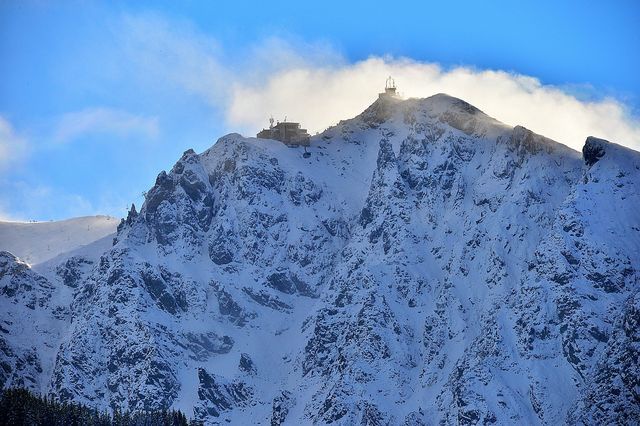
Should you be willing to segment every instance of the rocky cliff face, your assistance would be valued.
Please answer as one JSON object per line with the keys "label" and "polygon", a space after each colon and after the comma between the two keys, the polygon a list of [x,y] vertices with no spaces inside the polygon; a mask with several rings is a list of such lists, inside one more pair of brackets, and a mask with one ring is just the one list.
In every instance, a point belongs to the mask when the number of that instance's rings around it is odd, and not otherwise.
{"label": "rocky cliff face", "polygon": [[[227,135],[201,155],[188,150],[169,173],[161,172],[139,213],[132,213],[119,229],[114,246],[98,259],[74,257],[45,278],[7,254],[0,261],[2,316],[3,386],[19,383],[102,408],[180,408],[209,423],[268,424],[332,423],[343,424],[573,424],[632,423],[640,418],[638,314],[640,307],[637,266],[640,262],[640,154],[603,140],[588,138],[582,155],[521,127],[509,128],[460,100],[441,94],[426,99],[378,100],[362,114],[312,138],[309,158],[279,142]],[[36,306],[47,317],[27,332],[38,336],[31,347],[26,346],[13,328],[27,325]]]}

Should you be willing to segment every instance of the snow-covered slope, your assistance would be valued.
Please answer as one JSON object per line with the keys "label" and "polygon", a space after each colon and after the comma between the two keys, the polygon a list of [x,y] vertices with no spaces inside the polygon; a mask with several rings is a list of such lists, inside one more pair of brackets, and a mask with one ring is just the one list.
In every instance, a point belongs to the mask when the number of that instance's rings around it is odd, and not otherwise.
{"label": "snow-covered slope", "polygon": [[[28,332],[39,335],[33,346],[41,367],[28,375],[60,399],[82,401],[101,408],[180,408],[211,424],[451,424],[631,424],[639,418],[638,270],[640,262],[640,153],[591,137],[581,154],[519,126],[511,129],[459,99],[438,95],[425,99],[379,99],[360,115],[312,138],[309,157],[278,142],[228,134],[201,155],[188,150],[169,173],[161,172],[139,213],[132,211],[118,232],[116,244],[98,260],[71,256],[44,277],[7,255],[0,289],[4,301],[16,312],[7,318],[28,318],[33,300],[43,300],[43,309],[59,321]],[[3,341],[12,353],[12,383],[21,376],[18,360],[32,353],[11,328]]]}
{"label": "snow-covered slope", "polygon": [[0,222],[0,251],[8,251],[31,265],[35,265],[53,258],[59,255],[73,250],[115,233],[119,220],[108,216],[90,216],[70,219],[61,221],[43,222]]}

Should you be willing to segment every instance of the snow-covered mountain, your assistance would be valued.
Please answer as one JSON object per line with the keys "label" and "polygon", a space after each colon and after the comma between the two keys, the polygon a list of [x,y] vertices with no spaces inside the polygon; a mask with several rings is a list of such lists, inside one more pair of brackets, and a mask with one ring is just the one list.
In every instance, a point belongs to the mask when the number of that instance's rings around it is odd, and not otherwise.
{"label": "snow-covered mountain", "polygon": [[[52,259],[60,255],[77,249],[109,236],[115,233],[119,220],[108,216],[87,216],[60,221],[44,222],[12,222],[0,221],[0,251],[8,251],[33,266]],[[104,246],[103,251],[109,246]]]}
{"label": "snow-covered mountain", "polygon": [[276,141],[226,135],[202,155],[188,150],[169,173],[160,172],[139,213],[133,210],[119,228],[115,244],[100,256],[77,253],[36,272],[10,254],[0,256],[0,378],[2,386],[21,385],[102,408],[144,409],[178,407],[209,424],[488,424],[637,424],[640,414],[640,296],[638,284],[640,259],[640,153],[590,136],[581,154],[519,126],[508,127],[459,99],[438,95],[425,99],[380,98],[363,113],[312,138],[309,157]]}

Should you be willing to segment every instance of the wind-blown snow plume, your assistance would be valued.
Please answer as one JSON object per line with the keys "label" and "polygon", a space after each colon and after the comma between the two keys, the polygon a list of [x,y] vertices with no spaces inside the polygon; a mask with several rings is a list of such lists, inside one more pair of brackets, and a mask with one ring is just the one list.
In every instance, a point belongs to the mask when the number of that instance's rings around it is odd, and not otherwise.
{"label": "wind-blown snow plume", "polygon": [[579,150],[588,135],[600,135],[616,140],[636,150],[640,149],[640,122],[629,115],[624,105],[612,98],[590,101],[583,101],[557,87],[545,85],[535,78],[501,71],[480,70],[464,67],[445,69],[438,65],[405,59],[371,57],[364,61],[339,66],[321,67],[309,66],[283,70],[270,76],[264,85],[237,84],[232,93],[228,118],[232,124],[257,128],[265,122],[265,110],[281,117],[288,113],[315,131],[336,123],[341,117],[352,116],[372,101],[386,76],[393,75],[406,97],[425,97],[441,92],[467,100],[488,114],[512,125],[520,124]]}
{"label": "wind-blown snow plume", "polygon": [[126,16],[121,34],[129,59],[144,69],[145,78],[151,77],[155,84],[170,84],[200,98],[225,114],[228,126],[251,134],[265,125],[270,114],[282,120],[285,116],[302,122],[312,131],[320,131],[341,119],[355,115],[372,102],[387,76],[393,75],[405,97],[425,97],[442,92],[467,100],[488,114],[512,125],[519,124],[559,141],[579,150],[588,134],[615,140],[636,150],[640,149],[640,120],[632,115],[621,101],[611,98],[583,100],[563,88],[547,85],[535,78],[506,71],[482,70],[466,67],[445,68],[436,63],[422,62],[406,58],[375,57],[353,62],[326,43],[307,43],[273,38],[243,51],[226,52],[217,40],[207,37],[188,25],[172,23],[157,16]]}

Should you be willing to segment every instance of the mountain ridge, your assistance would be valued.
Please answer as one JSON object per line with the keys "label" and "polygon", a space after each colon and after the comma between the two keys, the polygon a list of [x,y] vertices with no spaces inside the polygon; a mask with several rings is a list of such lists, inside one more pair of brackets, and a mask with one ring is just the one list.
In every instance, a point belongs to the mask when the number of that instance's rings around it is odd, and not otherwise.
{"label": "mountain ridge", "polygon": [[37,222],[14,222],[0,221],[0,250],[12,252],[23,260],[35,265],[51,260],[57,256],[94,242],[99,239],[116,232],[117,218],[99,215],[97,216],[86,216],[57,221]]}
{"label": "mountain ridge", "polygon": [[[523,128],[504,125],[461,100],[442,94],[427,99],[379,99],[359,115],[312,137],[309,158],[279,142],[228,134],[201,155],[188,149],[168,174],[161,171],[139,212],[132,211],[119,230],[113,247],[98,259],[78,255],[61,266],[49,285],[66,289],[71,298],[51,298],[65,330],[43,333],[45,341],[61,342],[48,350],[17,346],[13,325],[7,325],[5,360],[9,366],[35,352],[56,358],[52,366],[28,375],[59,398],[84,402],[103,408],[139,409],[178,408],[210,424],[232,421],[243,423],[435,424],[629,422],[640,412],[633,385],[638,379],[638,339],[631,326],[637,309],[640,218],[637,214],[640,155],[596,138],[588,138],[582,154]],[[15,312],[25,308],[2,293]]]}

